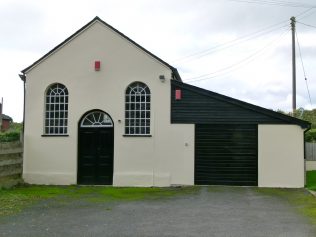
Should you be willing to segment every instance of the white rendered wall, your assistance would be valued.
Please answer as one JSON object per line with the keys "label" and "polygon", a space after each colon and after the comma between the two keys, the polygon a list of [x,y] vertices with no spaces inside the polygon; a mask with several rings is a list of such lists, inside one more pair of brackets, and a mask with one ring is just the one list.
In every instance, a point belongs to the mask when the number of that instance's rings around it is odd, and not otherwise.
{"label": "white rendered wall", "polygon": [[258,187],[282,187],[295,188],[304,187],[304,139],[303,141],[304,131],[300,126],[294,125],[258,125]]}
{"label": "white rendered wall", "polygon": [[[96,22],[70,42],[26,73],[26,82],[25,135],[23,177],[27,183],[44,184],[77,184],[77,159],[78,123],[83,114],[90,110],[97,109],[103,110],[112,117],[114,124],[114,177],[113,186],[167,186],[175,184],[189,185],[194,183],[194,125],[170,125],[170,88],[171,70],[99,22]],[[124,137],[124,95],[126,87],[134,81],[140,81],[146,83],[151,91],[151,137]],[[56,82],[64,84],[68,88],[69,94],[69,118],[68,137],[42,137],[44,118],[44,93],[48,85]],[[97,59],[101,61],[101,71],[94,71],[94,63]],[[163,75],[167,78],[163,84],[159,79],[159,75]]]}

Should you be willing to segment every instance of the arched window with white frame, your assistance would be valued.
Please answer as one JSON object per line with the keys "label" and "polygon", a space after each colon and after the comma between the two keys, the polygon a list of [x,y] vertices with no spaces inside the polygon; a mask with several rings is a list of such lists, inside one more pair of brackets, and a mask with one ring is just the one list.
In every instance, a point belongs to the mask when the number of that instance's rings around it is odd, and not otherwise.
{"label": "arched window with white frame", "polygon": [[133,82],[127,87],[125,95],[125,135],[150,135],[150,107],[151,97],[150,90],[147,85],[141,82]]}
{"label": "arched window with white frame", "polygon": [[44,124],[45,122],[44,135],[66,135],[68,132],[68,91],[64,84],[56,83],[49,86],[46,91],[45,96],[45,119]]}

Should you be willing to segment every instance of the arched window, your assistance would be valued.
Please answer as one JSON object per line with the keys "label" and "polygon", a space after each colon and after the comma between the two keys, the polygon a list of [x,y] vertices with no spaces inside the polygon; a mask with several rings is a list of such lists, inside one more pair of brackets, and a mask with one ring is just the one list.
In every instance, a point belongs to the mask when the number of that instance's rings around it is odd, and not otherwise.
{"label": "arched window", "polygon": [[150,102],[151,98],[150,91],[147,85],[143,83],[139,82],[135,82],[130,84],[126,90],[125,103],[125,134],[130,135],[146,135],[150,134]]}
{"label": "arched window", "polygon": [[101,111],[95,111],[88,113],[82,120],[80,126],[80,127],[84,128],[89,127],[87,128],[105,127],[113,127],[113,123],[111,118],[105,113]]}
{"label": "arched window", "polygon": [[67,88],[63,85],[58,83],[56,83],[49,86],[46,91],[45,97],[45,126],[44,133],[48,135],[62,135],[67,134],[68,118],[68,92]]}

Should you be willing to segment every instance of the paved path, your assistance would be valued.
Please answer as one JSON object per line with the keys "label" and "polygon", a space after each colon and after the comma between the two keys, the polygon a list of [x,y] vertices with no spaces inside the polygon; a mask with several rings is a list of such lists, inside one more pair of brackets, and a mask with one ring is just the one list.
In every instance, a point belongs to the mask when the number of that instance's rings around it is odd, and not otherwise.
{"label": "paved path", "polygon": [[266,237],[270,236],[277,237],[295,237],[316,236],[314,227],[292,207],[284,200],[278,197],[263,195],[252,188],[235,188],[223,187],[212,189],[211,193],[206,186],[197,194],[178,196],[156,200],[107,203],[96,203],[77,201],[63,203],[59,201],[46,201],[25,210],[17,215],[0,219],[0,236],[74,236],[78,237],[83,236],[206,236],[227,237],[231,236],[238,237]]}

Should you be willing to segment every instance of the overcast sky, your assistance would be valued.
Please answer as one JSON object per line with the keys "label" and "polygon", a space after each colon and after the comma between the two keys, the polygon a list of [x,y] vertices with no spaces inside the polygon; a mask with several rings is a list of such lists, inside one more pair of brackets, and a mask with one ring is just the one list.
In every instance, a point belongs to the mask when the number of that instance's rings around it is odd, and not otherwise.
{"label": "overcast sky", "polygon": [[290,16],[297,16],[297,33],[311,97],[311,104],[307,91],[298,50],[297,53],[297,107],[309,109],[316,107],[316,0],[289,1],[269,0],[144,0],[123,1],[119,0],[92,0],[86,1],[56,0],[52,1],[28,0],[0,0],[0,63],[1,67],[0,86],[0,97],[4,97],[4,112],[18,122],[22,121],[23,113],[23,84],[17,75],[24,69],[95,17],[99,17],[153,53],[178,69],[183,81],[216,92],[271,109],[291,111],[292,89],[291,48]]}

